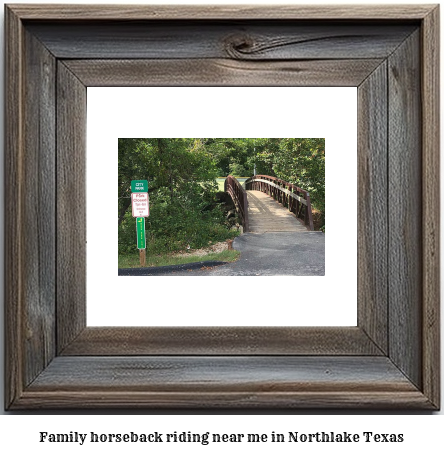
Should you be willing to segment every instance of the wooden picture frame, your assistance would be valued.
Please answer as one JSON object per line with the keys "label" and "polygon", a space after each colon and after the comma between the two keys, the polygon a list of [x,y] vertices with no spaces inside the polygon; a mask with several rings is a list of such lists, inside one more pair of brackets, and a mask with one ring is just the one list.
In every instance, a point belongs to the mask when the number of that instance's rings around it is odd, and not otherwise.
{"label": "wooden picture frame", "polygon": [[[44,5],[6,5],[6,269],[6,409],[61,408],[385,408],[438,410],[440,406],[439,293],[439,9],[437,5],[284,6],[272,7],[226,6],[221,7]],[[86,86],[219,85],[358,86],[358,327],[287,327],[153,328],[103,328],[85,327],[85,188]],[[347,217],[345,192],[341,190],[344,218]]]}

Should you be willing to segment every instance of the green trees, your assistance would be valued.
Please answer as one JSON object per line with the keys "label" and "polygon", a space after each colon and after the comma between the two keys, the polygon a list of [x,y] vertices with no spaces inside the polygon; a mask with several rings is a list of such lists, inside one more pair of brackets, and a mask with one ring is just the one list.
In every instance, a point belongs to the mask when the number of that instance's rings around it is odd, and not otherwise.
{"label": "green trees", "polygon": [[256,174],[261,174],[275,176],[297,185],[310,193],[313,206],[322,213],[325,211],[325,138],[242,138],[214,139],[205,140],[205,145],[213,156],[221,176],[232,174],[236,176],[252,176],[256,164]]}
{"label": "green trees", "polygon": [[161,188],[163,192],[167,189],[172,200],[177,192],[183,193],[184,187],[192,186],[196,190],[202,190],[196,183],[201,182],[204,186],[213,181],[217,174],[214,160],[204,147],[201,139],[166,138],[138,139],[119,138],[118,143],[119,151],[118,174],[119,208],[119,225],[121,221],[121,216],[128,208],[130,203],[126,201],[130,195],[130,184],[133,179],[149,179],[149,192],[155,195]]}
{"label": "green trees", "polygon": [[215,181],[218,171],[214,158],[207,150],[202,139],[196,138],[157,138],[121,139],[119,141],[119,253],[125,253],[135,251],[134,231],[135,229],[134,220],[131,214],[130,186],[131,180],[146,178],[149,182],[150,216],[146,219],[147,241],[147,249],[153,253],[161,253],[187,248],[198,248],[212,241],[225,239],[233,235],[224,224],[221,210],[213,204],[214,196],[217,187]]}
{"label": "green trees", "polygon": [[131,180],[144,179],[149,180],[150,216],[146,221],[148,249],[160,253],[187,248],[199,248],[213,241],[226,239],[233,236],[226,225],[220,208],[213,202],[217,186],[214,178],[231,174],[237,176],[252,176],[256,168],[256,174],[272,175],[293,183],[310,192],[313,207],[323,215],[325,208],[325,140],[321,138],[119,138],[118,143],[119,152],[118,173],[118,207],[119,249],[120,253],[135,251],[135,224],[131,214],[130,186]]}
{"label": "green trees", "polygon": [[254,166],[256,163],[256,170],[258,174],[272,174],[272,158],[269,154],[270,146],[280,140],[255,138],[212,138],[205,140],[205,145],[210,154],[214,157],[219,172],[219,176],[226,176],[230,174],[243,177],[252,176],[254,172]]}
{"label": "green trees", "polygon": [[142,178],[138,176],[144,176],[148,165],[148,157],[146,153],[143,141],[139,139],[119,139],[118,140],[118,224],[120,226],[131,203],[130,195],[131,189],[131,180]]}
{"label": "green trees", "polygon": [[275,151],[273,155],[273,170],[276,176],[282,179],[297,185],[310,193],[312,205],[322,213],[325,211],[325,139],[321,138],[291,138],[280,140],[279,146]]}

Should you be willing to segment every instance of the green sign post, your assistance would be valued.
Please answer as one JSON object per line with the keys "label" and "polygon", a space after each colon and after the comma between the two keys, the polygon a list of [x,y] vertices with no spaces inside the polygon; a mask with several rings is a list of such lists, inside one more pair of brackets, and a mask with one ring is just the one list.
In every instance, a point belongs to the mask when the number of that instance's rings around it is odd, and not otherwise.
{"label": "green sign post", "polygon": [[145,218],[141,217],[136,218],[137,236],[137,247],[140,251],[141,250],[146,248],[146,244],[145,223]]}
{"label": "green sign post", "polygon": [[[136,216],[137,246],[139,250],[140,258],[140,265],[145,267],[146,261],[146,244],[145,221],[145,217],[137,217],[137,215],[149,215],[148,190],[148,180],[131,180],[131,191],[132,193],[131,198],[133,206],[133,216]],[[141,202],[140,197],[138,202],[139,208],[136,203],[136,212],[134,209],[134,202],[133,197],[135,196],[134,193],[146,193],[146,201],[142,201],[142,203],[146,203],[146,207],[142,207],[145,211],[140,210]],[[145,195],[139,195],[141,197]]]}
{"label": "green sign post", "polygon": [[144,193],[148,192],[148,181],[146,180],[132,180],[131,183],[131,192],[134,193]]}

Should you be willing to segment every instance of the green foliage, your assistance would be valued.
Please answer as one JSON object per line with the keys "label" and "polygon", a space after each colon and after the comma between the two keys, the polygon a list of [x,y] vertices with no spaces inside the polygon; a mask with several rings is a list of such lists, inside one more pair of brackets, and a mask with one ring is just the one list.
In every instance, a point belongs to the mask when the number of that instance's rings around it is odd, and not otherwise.
{"label": "green foliage", "polygon": [[[239,233],[230,231],[224,223],[224,219],[220,209],[216,208],[202,213],[198,213],[191,210],[180,212],[181,206],[177,204],[173,205],[172,213],[163,201],[154,198],[153,204],[150,201],[150,216],[146,220],[147,248],[147,254],[169,253],[189,249],[198,249],[207,246],[211,243],[231,239]],[[136,222],[129,212],[119,227],[119,254],[136,253]],[[173,214],[178,211],[176,216]]]}
{"label": "green foliage", "polygon": [[252,176],[256,166],[256,174],[260,174],[274,176],[295,184],[310,193],[312,205],[324,215],[325,209],[325,138],[226,138],[220,139],[214,138],[203,141],[214,158],[221,175]]}
{"label": "green foliage", "polygon": [[[218,253],[210,253],[206,255],[200,256],[197,255],[183,256],[167,254],[159,255],[148,255],[146,258],[146,267],[177,265],[195,262],[212,261],[217,261],[232,262],[237,260],[240,256],[240,252],[235,250],[225,250]],[[119,255],[118,260],[118,268],[135,268],[140,267],[140,262],[139,253]]]}
{"label": "green foliage", "polygon": [[321,138],[291,138],[281,140],[278,149],[275,151],[273,161],[274,161],[273,168],[275,175],[282,179],[295,184],[309,192],[313,206],[321,212],[325,212],[325,139]]}
{"label": "green foliage", "polygon": [[131,215],[130,198],[130,182],[134,179],[147,179],[149,183],[150,215],[146,220],[147,244],[147,251],[154,253],[169,252],[186,249],[189,245],[192,249],[208,245],[207,243],[232,238],[233,234],[224,223],[223,212],[214,203],[214,197],[218,187],[215,179],[218,171],[214,158],[205,148],[203,139],[188,139],[150,138],[148,139],[119,139],[119,253],[128,253],[136,251],[135,238],[135,221]]}
{"label": "green foliage", "polygon": [[252,176],[254,171],[254,166],[256,163],[256,169],[258,174],[272,174],[272,161],[264,153],[268,145],[276,140],[271,139],[249,138],[212,138],[205,140],[205,145],[210,154],[214,157],[220,176],[226,176],[230,174],[237,176]]}
{"label": "green foliage", "polygon": [[230,175],[239,177],[244,176],[248,176],[251,174],[246,168],[246,167],[240,164],[236,163],[230,163],[229,168],[229,173]]}
{"label": "green foliage", "polygon": [[297,185],[310,193],[313,207],[321,212],[323,225],[325,206],[325,140],[320,138],[132,138],[119,138],[118,143],[119,150],[118,181],[119,252],[124,254],[137,252],[135,220],[131,215],[130,180],[145,179],[149,180],[150,216],[146,220],[148,253],[166,253],[189,248],[196,249],[214,242],[232,238],[235,234],[227,227],[221,208],[213,201],[218,187],[216,177],[231,174],[238,176],[252,176],[256,167],[256,173],[275,176]]}

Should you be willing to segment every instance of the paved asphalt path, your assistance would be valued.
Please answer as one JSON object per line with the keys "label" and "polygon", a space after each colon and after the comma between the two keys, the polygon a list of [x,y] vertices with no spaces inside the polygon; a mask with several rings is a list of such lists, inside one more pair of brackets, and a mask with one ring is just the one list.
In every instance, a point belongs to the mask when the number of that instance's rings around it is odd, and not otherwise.
{"label": "paved asphalt path", "polygon": [[233,263],[228,263],[217,266],[201,264],[196,264],[188,269],[185,264],[179,269],[172,267],[138,269],[132,273],[128,270],[119,270],[119,275],[206,276],[275,276],[279,275],[302,276],[325,275],[325,236],[323,232],[269,232],[261,234],[246,233],[236,238],[233,243],[233,248],[241,252],[240,259]]}

